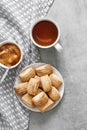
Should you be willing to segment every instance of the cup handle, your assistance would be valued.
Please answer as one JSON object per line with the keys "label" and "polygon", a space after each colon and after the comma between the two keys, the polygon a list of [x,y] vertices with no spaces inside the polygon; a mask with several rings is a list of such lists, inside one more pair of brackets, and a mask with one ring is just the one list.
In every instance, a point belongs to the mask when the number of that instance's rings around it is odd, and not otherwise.
{"label": "cup handle", "polygon": [[8,68],[3,75],[0,81],[0,84],[3,82],[6,77],[7,74],[9,70],[9,68]]}
{"label": "cup handle", "polygon": [[55,49],[59,52],[61,52],[63,48],[62,47],[58,42],[54,47],[55,47]]}

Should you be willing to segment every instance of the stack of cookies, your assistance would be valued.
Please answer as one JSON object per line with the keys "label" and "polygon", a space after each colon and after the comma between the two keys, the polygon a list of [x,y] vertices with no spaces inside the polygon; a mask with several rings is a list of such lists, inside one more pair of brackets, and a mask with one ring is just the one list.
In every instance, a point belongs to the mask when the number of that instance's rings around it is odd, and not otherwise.
{"label": "stack of cookies", "polygon": [[51,65],[50,64],[47,64],[43,65],[37,68],[30,67],[22,71],[19,75],[19,77],[21,81],[22,82],[14,86],[14,88],[15,92],[19,95],[21,99],[24,103],[25,104],[31,108],[35,108],[36,107],[42,112],[44,112],[53,106],[55,102],[61,98],[59,91],[59,87],[61,86],[62,82],[63,82],[61,78],[53,72],[53,69]]}

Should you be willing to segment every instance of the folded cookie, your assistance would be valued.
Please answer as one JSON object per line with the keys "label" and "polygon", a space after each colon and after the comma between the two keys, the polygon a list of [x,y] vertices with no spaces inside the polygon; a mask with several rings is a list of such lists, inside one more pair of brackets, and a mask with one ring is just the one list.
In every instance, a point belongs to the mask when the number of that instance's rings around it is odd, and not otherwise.
{"label": "folded cookie", "polygon": [[36,106],[40,106],[44,104],[48,101],[48,96],[45,94],[47,93],[41,92],[40,93],[33,97],[32,100],[35,105]]}
{"label": "folded cookie", "polygon": [[49,97],[54,101],[55,101],[59,99],[60,99],[60,94],[58,90],[54,87],[53,86],[50,92],[48,92]]}
{"label": "folded cookie", "polygon": [[41,78],[40,77],[36,75],[34,78],[38,80],[40,82],[40,86],[39,86],[41,89]]}
{"label": "folded cookie", "polygon": [[26,93],[27,93],[28,82],[24,82],[26,83],[20,83],[14,86],[14,89],[17,94],[22,95]]}
{"label": "folded cookie", "polygon": [[59,88],[62,83],[62,79],[58,76],[56,74],[52,73],[50,76],[51,81],[53,86],[57,88]]}
{"label": "folded cookie", "polygon": [[51,80],[50,79],[48,75],[44,75],[46,76],[42,76],[41,79],[41,83],[42,87],[45,92],[49,92],[52,88]]}
{"label": "folded cookie", "polygon": [[42,66],[41,66],[37,68],[36,67],[36,72],[38,76],[42,76],[51,74],[53,71],[52,66],[50,64],[46,64]]}
{"label": "folded cookie", "polygon": [[31,67],[28,68],[24,70],[19,74],[19,77],[23,83],[24,82],[31,80],[29,79],[32,78],[35,76],[35,69]]}
{"label": "folded cookie", "polygon": [[33,78],[31,78],[28,84],[28,86],[27,90],[28,94],[32,95],[36,95],[37,94],[40,83],[41,82],[37,79]]}
{"label": "folded cookie", "polygon": [[48,102],[40,106],[38,106],[38,109],[42,112],[44,112],[50,108],[54,105],[54,102],[49,98],[48,97]]}
{"label": "folded cookie", "polygon": [[28,106],[32,108],[36,107],[35,106],[32,101],[32,97],[34,96],[32,96],[27,93],[27,95],[26,93],[23,97],[22,95],[22,101]]}

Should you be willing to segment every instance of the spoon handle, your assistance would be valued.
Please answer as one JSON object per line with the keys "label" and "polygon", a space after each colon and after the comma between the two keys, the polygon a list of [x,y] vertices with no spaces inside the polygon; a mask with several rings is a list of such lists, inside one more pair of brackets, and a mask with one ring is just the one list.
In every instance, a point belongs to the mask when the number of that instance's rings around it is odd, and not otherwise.
{"label": "spoon handle", "polygon": [[8,68],[3,75],[0,81],[0,84],[3,82],[6,77],[7,74],[9,70],[9,68]]}

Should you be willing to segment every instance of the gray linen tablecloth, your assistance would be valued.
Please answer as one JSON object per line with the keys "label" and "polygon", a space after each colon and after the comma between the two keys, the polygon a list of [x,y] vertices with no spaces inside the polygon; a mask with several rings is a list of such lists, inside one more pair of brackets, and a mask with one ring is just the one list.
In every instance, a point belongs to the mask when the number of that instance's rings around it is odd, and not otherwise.
{"label": "gray linen tablecloth", "polygon": [[[12,39],[16,42],[22,47],[23,53],[23,59],[20,65],[14,69],[10,70],[9,71],[7,76],[2,84],[0,84],[0,130],[24,130],[28,129],[30,111],[26,110],[19,102],[16,97],[13,90],[13,86],[15,82],[15,79],[17,75],[22,69],[23,68],[31,63],[36,62],[37,62],[40,60],[40,56],[39,51],[32,43],[29,38],[29,30],[30,26],[34,20],[38,19],[46,15],[49,9],[53,2],[53,0],[1,0],[0,3],[0,42],[4,41],[5,40]],[[6,70],[0,67],[0,79],[1,79],[5,71]]]}

